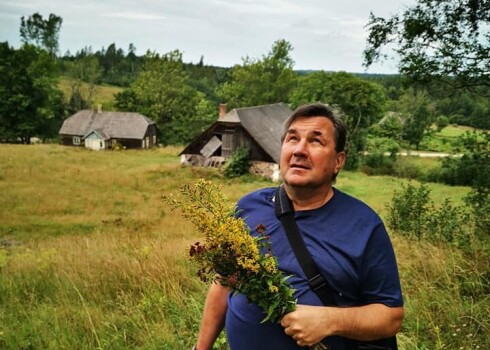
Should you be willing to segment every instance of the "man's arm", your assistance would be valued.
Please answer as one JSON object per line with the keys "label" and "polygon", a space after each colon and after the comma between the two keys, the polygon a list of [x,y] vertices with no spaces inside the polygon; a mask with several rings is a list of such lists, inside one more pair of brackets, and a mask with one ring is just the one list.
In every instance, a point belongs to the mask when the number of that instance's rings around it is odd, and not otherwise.
{"label": "man's arm", "polygon": [[389,307],[382,304],[372,304],[358,307],[333,307],[298,305],[296,310],[284,316],[281,321],[281,325],[285,328],[285,333],[291,336],[302,346],[315,344],[321,341],[325,337],[335,335],[358,340],[372,340],[390,337],[396,334],[400,329],[404,314],[403,307]]}
{"label": "man's arm", "polygon": [[198,339],[196,345],[196,349],[201,350],[210,350],[221,332],[224,326],[227,307],[227,297],[230,290],[216,282],[211,285],[208,292],[205,303],[199,331]]}

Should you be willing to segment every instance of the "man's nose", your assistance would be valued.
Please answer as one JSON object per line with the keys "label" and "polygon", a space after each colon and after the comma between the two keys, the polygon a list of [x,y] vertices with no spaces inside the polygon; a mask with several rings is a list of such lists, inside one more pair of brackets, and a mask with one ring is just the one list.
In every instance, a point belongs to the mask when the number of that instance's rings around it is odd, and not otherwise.
{"label": "man's nose", "polygon": [[293,155],[296,156],[305,156],[307,152],[306,144],[306,140],[302,139],[300,142],[296,143],[296,144],[293,150]]}

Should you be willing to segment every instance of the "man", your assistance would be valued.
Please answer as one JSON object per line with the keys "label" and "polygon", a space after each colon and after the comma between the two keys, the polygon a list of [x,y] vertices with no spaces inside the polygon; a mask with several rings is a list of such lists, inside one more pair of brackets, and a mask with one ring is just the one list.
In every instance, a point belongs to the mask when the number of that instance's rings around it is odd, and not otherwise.
{"label": "man", "polygon": [[316,294],[309,288],[307,280],[292,250],[281,223],[274,213],[274,188],[261,189],[245,196],[237,204],[237,212],[252,230],[259,224],[265,227],[280,269],[294,288],[298,304],[296,310],[284,316],[279,324],[267,322],[261,323],[264,313],[255,305],[249,304],[243,295],[233,295],[229,289],[217,284],[211,284],[205,303],[196,350],[209,350],[225,325],[229,344],[232,350],[264,350],[268,349],[291,350],[313,345],[321,341],[333,350],[347,350],[349,345],[346,339],[371,340],[390,337],[400,330],[404,312],[396,260],[391,243],[381,220],[367,205],[331,186],[345,161],[346,130],[343,123],[330,108],[322,104],[311,104],[299,107],[286,122],[281,149],[280,168],[284,188],[294,207],[296,221],[306,246],[320,271],[335,292],[336,306],[324,306]]}

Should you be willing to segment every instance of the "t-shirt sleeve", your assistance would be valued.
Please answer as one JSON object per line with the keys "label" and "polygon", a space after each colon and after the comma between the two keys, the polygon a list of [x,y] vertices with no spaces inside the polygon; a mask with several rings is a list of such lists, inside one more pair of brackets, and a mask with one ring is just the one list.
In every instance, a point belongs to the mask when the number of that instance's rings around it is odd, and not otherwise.
{"label": "t-shirt sleeve", "polygon": [[360,295],[362,302],[366,304],[373,303],[380,303],[392,307],[402,306],[403,302],[399,276],[397,264],[392,244],[387,233],[383,223],[380,222],[375,228],[368,242],[363,256],[361,272],[361,290]]}

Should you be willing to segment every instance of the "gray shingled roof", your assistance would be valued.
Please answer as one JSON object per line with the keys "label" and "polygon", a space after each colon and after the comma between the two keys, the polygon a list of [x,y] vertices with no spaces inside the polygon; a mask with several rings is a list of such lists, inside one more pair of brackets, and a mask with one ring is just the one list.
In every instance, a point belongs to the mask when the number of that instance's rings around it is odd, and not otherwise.
{"label": "gray shingled roof", "polygon": [[283,131],[283,127],[285,122],[292,112],[286,104],[282,103],[278,103],[269,105],[234,109],[219,119],[219,121],[240,122],[247,131],[264,150],[273,158],[276,163],[279,163],[280,157],[281,141],[280,139]]}
{"label": "gray shingled roof", "polygon": [[84,136],[92,130],[97,130],[106,134],[112,138],[129,139],[143,139],[149,125],[156,124],[152,120],[138,113],[124,112],[99,112],[91,110],[81,110],[64,121],[59,133],[63,135],[73,135]]}

